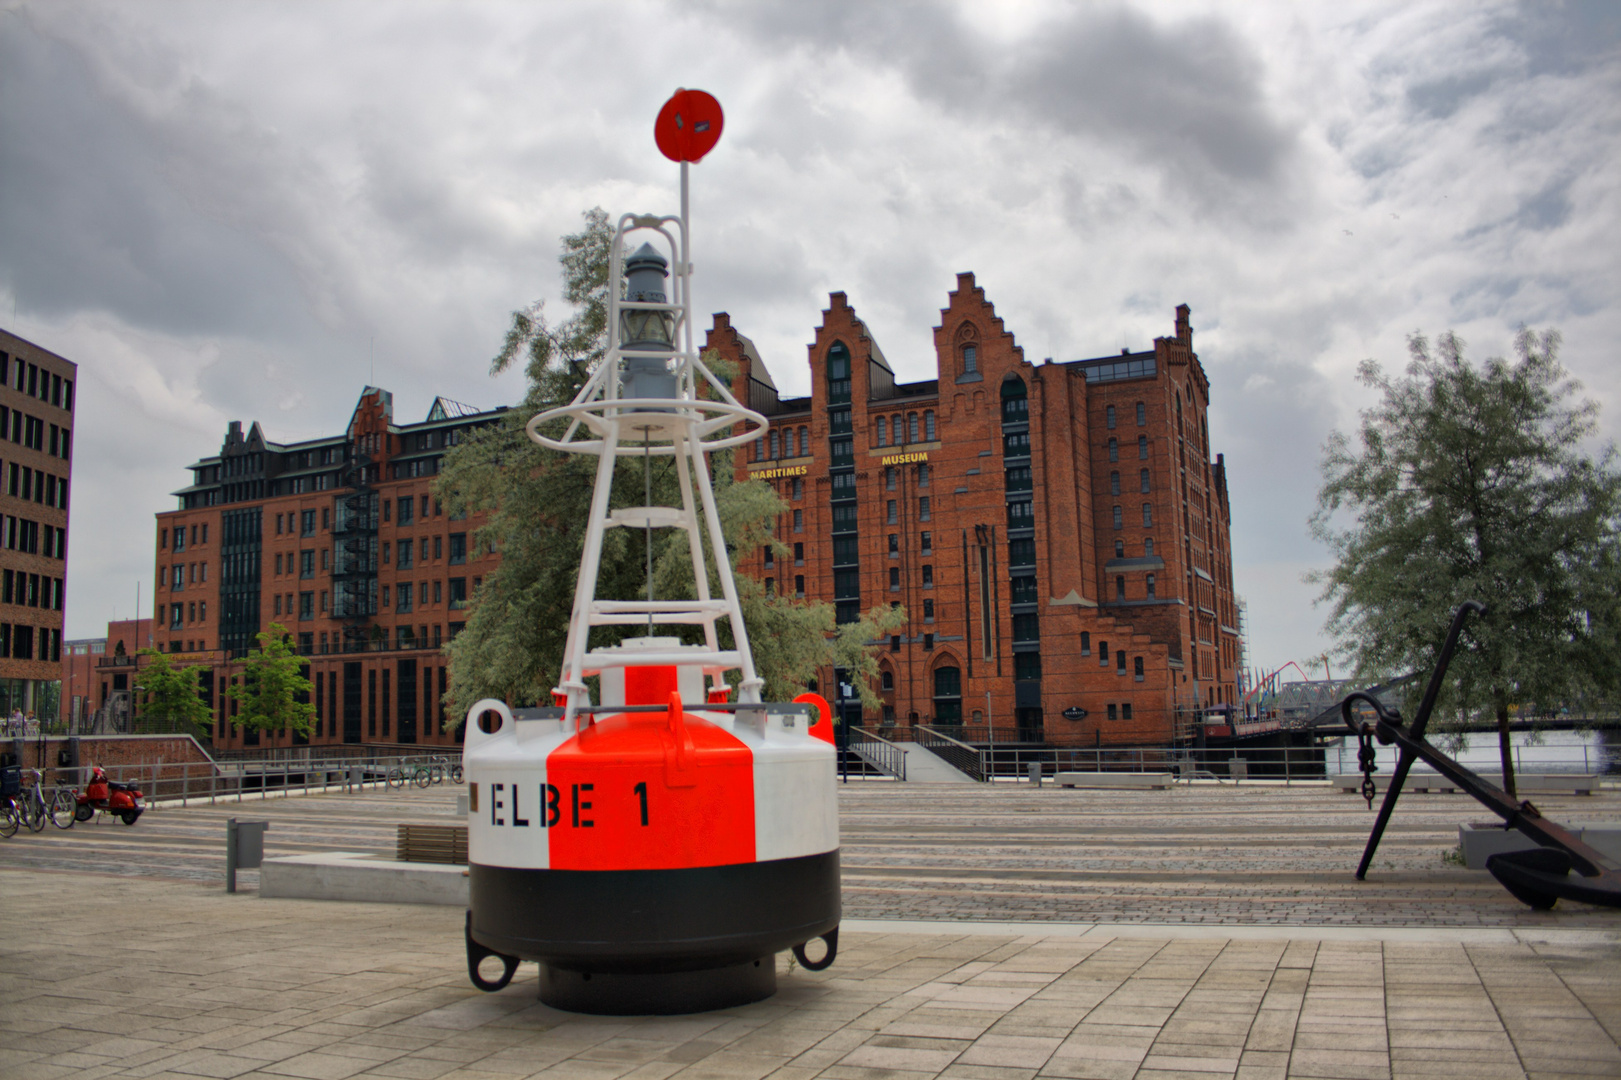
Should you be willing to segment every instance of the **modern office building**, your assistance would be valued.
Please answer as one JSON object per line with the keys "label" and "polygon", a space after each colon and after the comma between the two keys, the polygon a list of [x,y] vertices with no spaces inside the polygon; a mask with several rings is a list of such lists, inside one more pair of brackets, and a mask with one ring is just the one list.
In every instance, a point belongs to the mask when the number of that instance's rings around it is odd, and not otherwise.
{"label": "modern office building", "polygon": [[287,733],[238,732],[228,721],[236,703],[223,694],[260,631],[275,623],[285,627],[308,662],[317,717],[312,743],[454,743],[458,736],[442,734],[448,675],[441,646],[463,627],[468,601],[493,563],[474,556],[471,538],[478,520],[451,520],[429,491],[444,451],[506,410],[480,411],[440,398],[422,423],[395,424],[390,392],[368,386],[343,434],[285,445],[268,440],[258,424],[230,423],[220,453],[191,464],[192,483],[176,493],[180,508],[156,515],[155,637],[159,651],[178,654],[175,663],[208,665],[205,695],[215,713],[214,746],[228,748],[297,742]]}
{"label": "modern office building", "polygon": [[1173,332],[1142,351],[1055,363],[1029,361],[970,274],[961,274],[933,334],[938,377],[901,383],[844,293],[834,293],[808,350],[811,396],[784,399],[753,344],[719,313],[707,343],[738,366],[735,394],[769,419],[768,429],[736,463],[737,477],[770,481],[788,506],[776,532],[791,554],[761,551],[743,563],[771,589],[834,604],[841,623],[878,604],[904,604],[910,620],[904,631],[881,643],[882,714],[847,703],[845,714],[872,727],[923,723],[963,729],[969,738],[1080,747],[1162,743],[1191,736],[1199,710],[1234,703],[1240,645],[1232,583],[1227,485],[1222,456],[1211,457],[1206,417],[1211,387],[1195,352],[1188,307],[1176,308]]}
{"label": "modern office building", "polygon": [[15,335],[0,329],[0,712],[9,715],[18,710],[54,720],[59,712],[60,677],[76,376],[76,364]]}

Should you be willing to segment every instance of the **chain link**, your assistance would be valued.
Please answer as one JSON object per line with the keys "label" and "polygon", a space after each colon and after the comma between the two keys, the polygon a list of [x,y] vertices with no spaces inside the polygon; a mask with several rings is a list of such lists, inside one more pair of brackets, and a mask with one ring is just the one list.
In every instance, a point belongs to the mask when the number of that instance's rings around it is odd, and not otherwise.
{"label": "chain link", "polygon": [[1373,777],[1376,766],[1376,751],[1373,745],[1371,727],[1365,723],[1358,733],[1358,763],[1363,776],[1361,793],[1367,802],[1370,811],[1377,791]]}

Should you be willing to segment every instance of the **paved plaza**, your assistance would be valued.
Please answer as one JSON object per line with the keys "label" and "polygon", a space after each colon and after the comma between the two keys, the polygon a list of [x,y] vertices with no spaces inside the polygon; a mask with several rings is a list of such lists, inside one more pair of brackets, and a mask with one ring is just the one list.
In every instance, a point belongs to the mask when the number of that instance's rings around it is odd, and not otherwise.
{"label": "paved plaza", "polygon": [[[1315,789],[1203,787],[1136,793],[854,784],[841,793],[847,912],[838,963],[816,974],[779,962],[781,992],[765,1003],[692,1017],[607,1019],[569,1015],[538,1004],[532,964],[502,993],[484,996],[467,983],[459,909],[272,899],[221,890],[224,818],[270,819],[269,853],[390,849],[394,822],[448,820],[457,789],[302,797],[153,811],[134,828],[102,823],[0,841],[0,889],[6,917],[0,961],[0,1076],[10,1080],[129,1077],[457,1080],[666,1080],[1018,1080],[1129,1077],[1621,1077],[1621,913],[1562,903],[1553,913],[1529,913],[1486,876],[1443,861],[1460,821],[1480,818],[1471,801],[1454,796],[1405,797],[1374,874],[1360,885],[1350,877],[1370,819],[1361,801]],[[1621,799],[1613,793],[1543,803],[1551,816],[1589,821],[1621,819]]]}

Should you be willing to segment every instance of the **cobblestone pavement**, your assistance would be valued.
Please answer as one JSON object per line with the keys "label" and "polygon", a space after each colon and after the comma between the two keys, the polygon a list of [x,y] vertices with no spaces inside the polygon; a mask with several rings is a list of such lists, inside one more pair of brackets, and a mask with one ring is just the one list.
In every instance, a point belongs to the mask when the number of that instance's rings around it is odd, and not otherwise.
{"label": "cobblestone pavement", "polygon": [[595,1018],[562,1013],[538,1004],[532,964],[502,993],[482,996],[467,983],[460,911],[445,908],[266,899],[192,881],[0,870],[6,913],[0,957],[0,1075],[12,1080],[297,1078],[301,1080],[822,1080],[1036,1080],[1335,1077],[1348,1079],[1621,1077],[1621,934],[1568,931],[1435,932],[1433,941],[1368,929],[1352,940],[1233,940],[1210,928],[1110,933],[846,932],[837,964],[821,974],[779,966],[780,993],[752,1006],[685,1017]]}
{"label": "cobblestone pavement", "polygon": [[[1563,902],[1553,912],[1537,914],[1512,899],[1488,874],[1447,864],[1441,856],[1455,847],[1457,824],[1486,817],[1472,799],[1453,795],[1404,794],[1367,882],[1352,877],[1373,819],[1362,800],[1317,786],[1197,785],[1160,792],[1100,792],[1014,786],[853,783],[840,788],[845,912],[851,918],[1197,924],[1621,928],[1621,912]],[[456,787],[305,796],[153,810],[132,828],[107,820],[0,841],[0,867],[75,870],[222,882],[225,818],[268,819],[267,853],[288,854],[327,850],[392,851],[396,823],[453,821]],[[1556,797],[1538,800],[1546,814],[1560,821],[1621,821],[1621,792],[1613,788],[1593,797]]]}

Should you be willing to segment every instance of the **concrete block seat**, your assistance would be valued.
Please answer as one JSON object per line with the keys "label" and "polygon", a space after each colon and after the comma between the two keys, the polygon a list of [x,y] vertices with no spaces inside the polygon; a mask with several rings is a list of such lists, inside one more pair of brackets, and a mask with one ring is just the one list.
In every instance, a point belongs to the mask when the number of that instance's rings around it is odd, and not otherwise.
{"label": "concrete block seat", "polygon": [[[1515,781],[1518,794],[1559,794],[1592,795],[1601,787],[1602,776],[1594,774],[1516,774]],[[1457,793],[1461,790],[1448,779],[1431,770],[1414,769],[1409,773],[1403,792]],[[1361,772],[1329,775],[1330,786],[1343,792],[1360,793],[1363,778]],[[1376,773],[1373,778],[1377,791],[1383,795],[1392,777],[1387,773]],[[1489,782],[1496,782],[1492,776],[1484,775]]]}
{"label": "concrete block seat", "polygon": [[1081,772],[1067,771],[1056,773],[1055,780],[1058,786],[1068,788],[1093,789],[1169,789],[1175,777],[1169,772]]}
{"label": "concrete block seat", "polygon": [[[1505,830],[1500,822],[1473,822],[1458,826],[1459,843],[1467,868],[1484,870],[1489,856],[1504,852],[1528,850],[1539,846],[1534,840],[1516,830]],[[1579,839],[1612,860],[1621,862],[1621,822],[1572,822],[1564,826]]]}
{"label": "concrete block seat", "polygon": [[459,865],[405,862],[359,853],[333,852],[264,859],[260,869],[260,896],[366,902],[426,904],[467,907],[469,892],[466,868]]}

